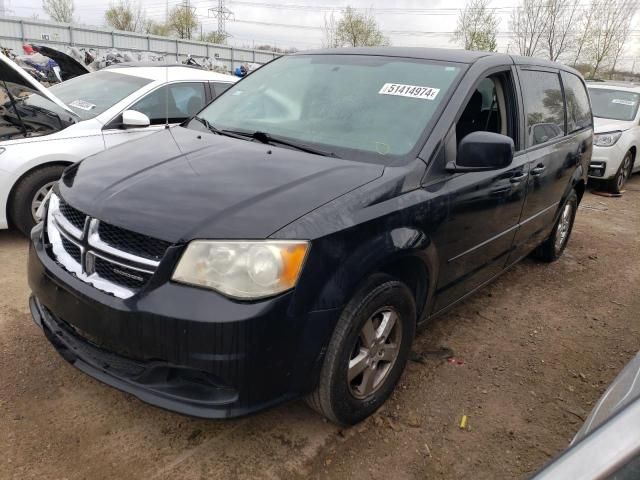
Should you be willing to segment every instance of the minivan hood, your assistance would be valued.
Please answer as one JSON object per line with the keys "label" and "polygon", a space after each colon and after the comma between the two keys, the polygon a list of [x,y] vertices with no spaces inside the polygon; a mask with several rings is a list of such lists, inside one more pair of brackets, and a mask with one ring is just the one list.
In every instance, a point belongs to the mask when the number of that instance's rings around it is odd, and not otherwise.
{"label": "minivan hood", "polygon": [[633,121],[624,121],[598,117],[594,117],[594,133],[602,133],[616,131],[624,131],[632,127],[634,123]]}
{"label": "minivan hood", "polygon": [[4,54],[0,53],[0,80],[18,84],[29,88],[38,92],[38,93],[69,112],[76,116],[76,115],[68,106],[36,80],[32,77],[23,69]]}
{"label": "minivan hood", "polygon": [[120,227],[172,242],[186,241],[197,238],[228,239],[249,239],[266,238],[284,226],[323,204],[379,177],[383,172],[384,166],[320,156],[289,149],[175,127],[108,150],[85,160],[67,170],[59,185],[60,194],[69,204],[93,217]]}

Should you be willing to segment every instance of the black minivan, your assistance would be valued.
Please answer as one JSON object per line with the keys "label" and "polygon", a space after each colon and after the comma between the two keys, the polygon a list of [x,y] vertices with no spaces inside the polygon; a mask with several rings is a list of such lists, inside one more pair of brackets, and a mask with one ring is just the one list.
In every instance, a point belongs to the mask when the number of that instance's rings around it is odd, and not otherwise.
{"label": "black minivan", "polygon": [[416,329],[477,290],[530,253],[544,261],[557,260],[566,246],[585,185],[592,148],[592,114],[584,82],[577,70],[542,60],[481,52],[412,48],[318,50],[279,58],[245,77],[187,123],[98,154],[67,169],[49,199],[44,221],[33,229],[29,260],[30,306],[35,321],[62,356],[89,375],[155,405],[194,416],[217,418],[248,414],[293,398],[306,397],[312,407],[336,423],[353,424],[372,414],[389,397],[405,367]]}

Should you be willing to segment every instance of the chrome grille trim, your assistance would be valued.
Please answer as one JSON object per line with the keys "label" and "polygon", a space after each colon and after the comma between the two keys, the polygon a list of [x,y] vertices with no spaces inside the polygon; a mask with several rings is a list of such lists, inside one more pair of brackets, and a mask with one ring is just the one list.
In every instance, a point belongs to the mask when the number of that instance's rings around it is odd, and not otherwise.
{"label": "chrome grille trim", "polygon": [[88,242],[90,246],[109,254],[139,264],[156,269],[160,262],[151,260],[146,258],[131,254],[113,247],[101,240],[98,232],[99,220],[95,219],[90,220],[88,234]]}
{"label": "chrome grille trim", "polygon": [[[117,284],[98,275],[95,270],[95,259],[98,258],[115,266],[141,272],[148,275],[153,275],[160,262],[137,256],[112,247],[101,240],[98,233],[99,220],[86,217],[84,231],[81,231],[67,220],[60,210],[60,198],[53,193],[49,200],[47,219],[47,235],[56,261],[66,270],[73,274],[79,279],[102,291],[109,293],[123,300],[132,297],[137,291]],[[81,263],[77,262],[65,249],[62,242],[63,238],[77,246],[80,250],[81,256]]]}

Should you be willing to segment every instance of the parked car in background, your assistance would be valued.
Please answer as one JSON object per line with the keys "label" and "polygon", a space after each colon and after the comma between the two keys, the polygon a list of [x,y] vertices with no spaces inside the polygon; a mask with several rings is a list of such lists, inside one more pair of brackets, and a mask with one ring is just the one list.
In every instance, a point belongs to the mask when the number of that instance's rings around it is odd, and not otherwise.
{"label": "parked car in background", "polygon": [[46,89],[11,60],[0,54],[0,133],[0,229],[5,228],[11,223],[26,235],[36,222],[38,207],[66,166],[108,148],[162,130],[166,123],[173,124],[186,120],[235,82],[238,78],[182,65],[166,65],[155,63],[149,65],[123,64],[80,76]]}
{"label": "parked car in background", "polygon": [[[482,52],[412,48],[334,49],[281,57],[255,71],[184,124],[88,158],[66,170],[46,205],[46,221],[32,229],[29,260],[30,308],[34,319],[61,354],[85,373],[161,407],[201,417],[231,417],[250,413],[304,395],[311,406],[336,423],[353,424],[372,414],[390,396],[405,367],[417,326],[443,313],[529,254],[548,262],[558,259],[567,245],[585,187],[593,140],[592,117],[585,84],[577,70],[543,60]],[[551,124],[550,135],[528,135],[531,126]]]}
{"label": "parked car in background", "polygon": [[636,161],[638,149],[640,145],[640,112],[638,108],[640,101],[640,86],[626,84],[590,83],[588,87],[593,111],[595,132],[593,153],[589,171],[589,177],[596,182],[602,183],[607,190],[613,193],[619,193],[623,190],[627,180],[635,172],[640,171],[640,161]]}
{"label": "parked car in background", "polygon": [[586,480],[640,480],[640,404],[640,353],[626,365],[626,366],[602,396],[574,438],[569,448],[531,479],[533,480],[577,479]]}

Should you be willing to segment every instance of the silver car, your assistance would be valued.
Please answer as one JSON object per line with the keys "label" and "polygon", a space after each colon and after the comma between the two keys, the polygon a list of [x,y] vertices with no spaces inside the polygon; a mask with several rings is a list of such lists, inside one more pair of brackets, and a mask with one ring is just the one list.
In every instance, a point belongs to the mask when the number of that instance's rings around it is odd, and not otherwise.
{"label": "silver car", "polygon": [[598,402],[567,450],[540,472],[532,478],[536,480],[575,479],[586,480],[640,480],[640,352],[621,372]]}
{"label": "silver car", "polygon": [[120,64],[99,71],[76,77],[46,89],[11,60],[0,53],[0,230],[12,224],[26,235],[36,222],[38,209],[53,183],[58,179],[65,167],[112,146],[147,135],[189,118],[238,79],[234,77],[183,65],[147,64]]}

